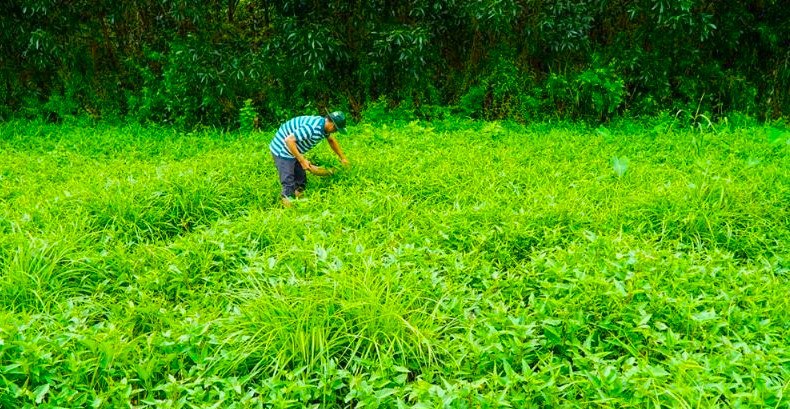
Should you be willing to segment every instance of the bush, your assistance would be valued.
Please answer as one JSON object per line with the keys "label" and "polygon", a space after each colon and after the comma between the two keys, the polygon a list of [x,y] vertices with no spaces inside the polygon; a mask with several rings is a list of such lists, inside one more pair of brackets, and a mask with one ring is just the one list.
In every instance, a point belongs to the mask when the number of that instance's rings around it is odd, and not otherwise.
{"label": "bush", "polygon": [[248,99],[244,101],[244,106],[240,109],[239,114],[239,128],[241,132],[248,133],[253,130],[258,128],[259,118],[255,109],[252,103],[252,99]]}
{"label": "bush", "polygon": [[580,72],[567,75],[551,74],[546,81],[546,92],[548,99],[555,108],[558,116],[570,115],[571,117],[604,120],[610,119],[621,108],[626,95],[624,82],[609,68],[590,68]]}

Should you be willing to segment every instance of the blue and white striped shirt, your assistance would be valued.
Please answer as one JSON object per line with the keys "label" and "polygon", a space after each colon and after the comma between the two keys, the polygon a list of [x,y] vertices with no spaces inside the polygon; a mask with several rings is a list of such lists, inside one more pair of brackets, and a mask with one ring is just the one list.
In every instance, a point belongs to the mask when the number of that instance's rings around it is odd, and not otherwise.
{"label": "blue and white striped shirt", "polygon": [[287,158],[294,158],[287,148],[285,141],[287,136],[293,134],[295,138],[298,151],[303,154],[308,151],[319,142],[329,136],[324,130],[326,118],[319,116],[299,116],[288,121],[281,125],[269,146],[271,152],[278,157]]}

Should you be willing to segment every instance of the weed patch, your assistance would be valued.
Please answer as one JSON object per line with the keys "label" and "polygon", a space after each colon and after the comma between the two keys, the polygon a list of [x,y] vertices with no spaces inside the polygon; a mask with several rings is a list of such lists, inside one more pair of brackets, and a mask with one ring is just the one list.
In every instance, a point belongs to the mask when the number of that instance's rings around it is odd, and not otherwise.
{"label": "weed patch", "polygon": [[[686,130],[630,122],[596,129],[567,123],[530,125],[450,120],[402,122],[397,127],[361,124],[339,139],[353,166],[324,179],[310,176],[306,196],[288,209],[279,206],[276,173],[266,147],[272,133],[178,132],[168,128],[57,125],[19,122],[0,127],[0,407],[555,407],[560,406],[783,407],[788,405],[790,306],[787,299],[790,264],[790,158],[786,133],[758,124]],[[318,146],[310,161],[340,168],[330,149]]]}

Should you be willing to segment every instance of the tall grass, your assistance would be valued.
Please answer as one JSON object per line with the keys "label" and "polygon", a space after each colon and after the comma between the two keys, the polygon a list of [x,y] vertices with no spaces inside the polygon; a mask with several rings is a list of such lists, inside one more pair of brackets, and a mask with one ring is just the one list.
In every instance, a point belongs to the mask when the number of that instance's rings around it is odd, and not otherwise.
{"label": "tall grass", "polygon": [[[554,407],[558,406],[787,407],[790,372],[788,278],[790,267],[790,132],[780,124],[683,130],[665,124],[626,122],[596,129],[576,124],[519,124],[451,121],[358,126],[340,140],[353,165],[330,178],[310,177],[307,197],[288,210],[278,205],[278,182],[266,146],[272,133],[179,132],[155,127],[98,125],[89,127],[14,122],[0,126],[0,401],[1,407]],[[337,160],[325,145],[310,153],[314,162],[337,167]]]}

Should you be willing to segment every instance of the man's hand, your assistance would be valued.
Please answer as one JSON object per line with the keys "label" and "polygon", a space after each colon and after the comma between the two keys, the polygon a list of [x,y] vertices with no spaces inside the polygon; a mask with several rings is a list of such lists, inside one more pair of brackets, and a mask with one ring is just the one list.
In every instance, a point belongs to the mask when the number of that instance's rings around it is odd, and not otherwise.
{"label": "man's hand", "polygon": [[334,173],[331,169],[327,169],[319,166],[311,165],[310,166],[309,171],[313,174],[317,176],[329,176],[333,174]]}

